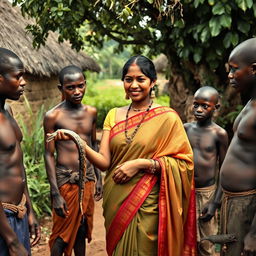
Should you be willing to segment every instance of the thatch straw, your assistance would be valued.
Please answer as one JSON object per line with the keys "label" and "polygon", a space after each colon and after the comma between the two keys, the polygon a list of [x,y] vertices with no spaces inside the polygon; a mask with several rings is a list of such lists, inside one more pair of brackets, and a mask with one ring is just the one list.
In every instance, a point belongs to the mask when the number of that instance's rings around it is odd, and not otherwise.
{"label": "thatch straw", "polygon": [[49,77],[58,74],[61,69],[66,66],[72,64],[77,66],[84,70],[89,70],[99,72],[100,68],[96,62],[92,58],[81,52],[77,53],[76,51],[71,49],[70,45],[66,42],[59,44],[57,40],[57,35],[54,33],[50,33],[45,46],[41,46],[39,50],[34,49],[32,45],[32,35],[26,33],[25,28],[31,22],[23,17],[19,8],[18,7],[14,7],[6,0],[0,0],[0,46],[14,51],[21,59],[24,63],[26,72],[31,73],[29,74]]}

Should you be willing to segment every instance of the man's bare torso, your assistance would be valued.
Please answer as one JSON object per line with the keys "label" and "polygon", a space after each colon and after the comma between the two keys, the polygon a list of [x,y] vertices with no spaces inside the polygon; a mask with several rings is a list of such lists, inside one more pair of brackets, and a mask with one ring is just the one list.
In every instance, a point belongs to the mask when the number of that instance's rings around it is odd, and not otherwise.
{"label": "man's bare torso", "polygon": [[224,189],[235,192],[251,190],[256,188],[256,154],[255,150],[256,144],[256,103],[250,100],[235,120],[233,128],[234,130],[234,136],[229,147],[227,154],[222,166],[221,171],[221,184]]}
{"label": "man's bare torso", "polygon": [[2,202],[6,202],[16,204],[20,202],[25,186],[25,177],[22,156],[22,151],[20,145],[22,139],[22,135],[21,131],[16,122],[13,118],[7,111],[2,111],[4,112],[0,112],[0,198]]}

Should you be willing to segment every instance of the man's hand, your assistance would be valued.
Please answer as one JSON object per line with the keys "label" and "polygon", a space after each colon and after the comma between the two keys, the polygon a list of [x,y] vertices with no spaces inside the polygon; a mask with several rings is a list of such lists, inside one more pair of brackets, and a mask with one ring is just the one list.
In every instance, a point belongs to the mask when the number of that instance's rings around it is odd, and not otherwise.
{"label": "man's hand", "polygon": [[39,241],[41,237],[41,229],[37,221],[33,212],[31,212],[28,216],[28,222],[29,226],[30,236],[31,242],[30,240],[31,247],[35,246]]}
{"label": "man's hand", "polygon": [[68,211],[67,206],[65,201],[61,195],[56,195],[52,196],[52,206],[54,209],[57,215],[64,218],[67,217],[68,213]]}
{"label": "man's hand", "polygon": [[211,202],[203,209],[203,210],[200,217],[199,218],[201,221],[206,222],[210,221],[215,214],[217,207],[218,209],[218,204]]}
{"label": "man's hand", "polygon": [[98,178],[95,186],[95,192],[94,197],[96,201],[99,201],[103,196],[103,190],[102,179],[100,178],[99,180]]}
{"label": "man's hand", "polygon": [[19,239],[16,239],[8,245],[9,255],[12,256],[27,256],[29,255],[27,251],[24,247],[18,240]]}
{"label": "man's hand", "polygon": [[244,250],[243,255],[246,256],[256,256],[256,234],[252,234],[250,231],[245,237],[244,242]]}

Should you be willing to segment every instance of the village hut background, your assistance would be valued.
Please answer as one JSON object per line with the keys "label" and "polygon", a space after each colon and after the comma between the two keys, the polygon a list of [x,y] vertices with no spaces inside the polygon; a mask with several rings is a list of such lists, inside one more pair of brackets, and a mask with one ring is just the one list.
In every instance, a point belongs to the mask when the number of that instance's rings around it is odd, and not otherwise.
{"label": "village hut background", "polygon": [[[14,7],[6,0],[0,0],[0,46],[11,50],[17,54],[23,62],[25,67],[25,78],[27,82],[24,95],[28,101],[33,113],[36,113],[43,104],[46,110],[61,101],[61,95],[57,88],[59,71],[64,67],[72,64],[77,66],[84,70],[99,72],[100,68],[96,62],[89,56],[82,52],[77,53],[76,51],[71,49],[70,45],[66,42],[59,44],[57,40],[57,35],[51,32],[45,45],[38,50],[34,49],[32,45],[32,36],[28,33],[26,33],[25,28],[32,21],[28,20],[23,17],[19,8],[18,7]],[[23,96],[19,101],[15,101],[8,102],[12,107],[15,117],[19,119],[21,116],[25,122],[31,118],[29,114],[28,107]]]}

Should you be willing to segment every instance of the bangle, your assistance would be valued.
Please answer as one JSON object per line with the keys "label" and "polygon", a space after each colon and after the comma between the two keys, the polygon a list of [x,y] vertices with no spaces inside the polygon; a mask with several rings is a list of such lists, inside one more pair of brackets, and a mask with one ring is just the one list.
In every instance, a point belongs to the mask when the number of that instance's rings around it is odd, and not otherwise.
{"label": "bangle", "polygon": [[147,171],[147,172],[152,174],[156,174],[157,171],[156,166],[156,161],[152,159],[149,159],[151,163],[151,165]]}

